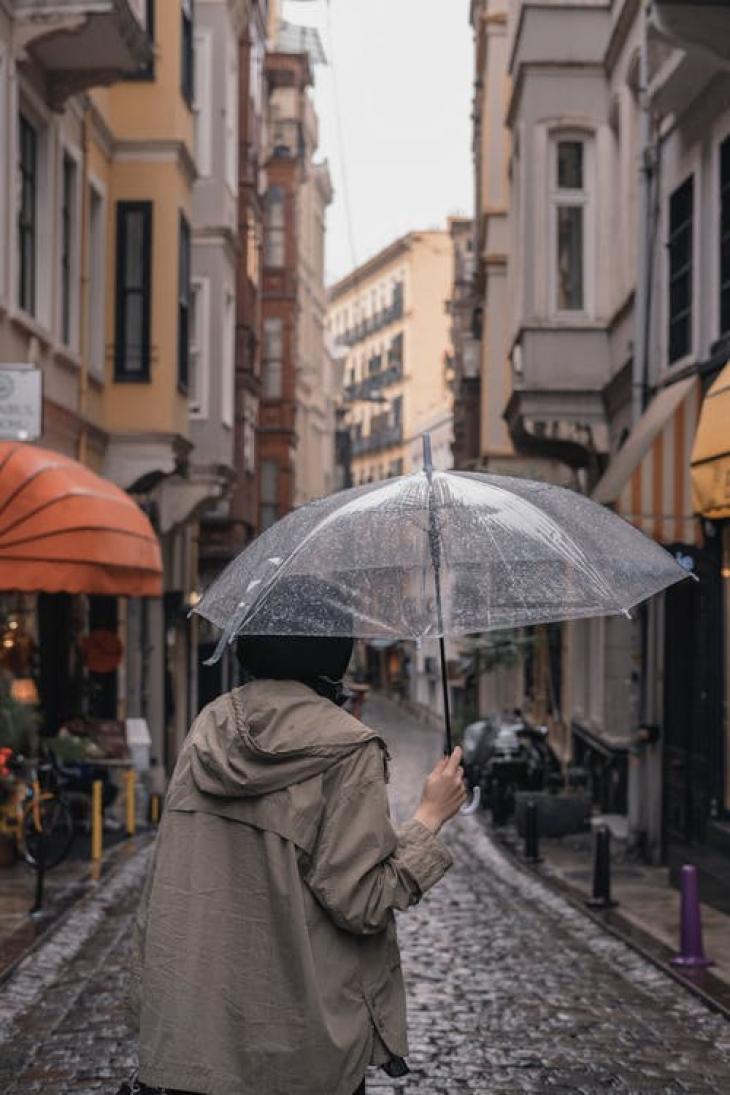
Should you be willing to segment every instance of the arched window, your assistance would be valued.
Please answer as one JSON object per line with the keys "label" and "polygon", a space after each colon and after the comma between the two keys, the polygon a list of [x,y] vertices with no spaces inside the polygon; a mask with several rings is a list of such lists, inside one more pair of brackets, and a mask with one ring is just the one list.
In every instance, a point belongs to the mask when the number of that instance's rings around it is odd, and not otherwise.
{"label": "arched window", "polygon": [[271,186],[266,194],[264,260],[267,267],[283,267],[285,263],[285,194],[281,187]]}

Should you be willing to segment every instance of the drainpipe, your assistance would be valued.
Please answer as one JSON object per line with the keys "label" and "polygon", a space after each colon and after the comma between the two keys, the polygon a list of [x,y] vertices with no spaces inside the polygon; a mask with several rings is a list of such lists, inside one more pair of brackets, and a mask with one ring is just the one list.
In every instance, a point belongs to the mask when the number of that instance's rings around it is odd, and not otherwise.
{"label": "drainpipe", "polygon": [[78,411],[80,427],[77,450],[78,461],[86,465],[88,453],[88,430],[87,425],[88,405],[89,369],[88,320],[90,304],[89,299],[90,282],[89,271],[90,258],[89,253],[89,184],[88,180],[89,160],[89,119],[90,109],[87,103],[84,108],[82,128],[81,213],[79,297],[79,354],[80,358]]}
{"label": "drainpipe", "polygon": [[650,0],[645,0],[642,6],[641,17],[640,69],[639,80],[639,140],[640,180],[638,200],[638,225],[637,276],[635,300],[635,334],[632,376],[632,420],[634,424],[640,419],[647,401],[650,330],[650,314],[652,271],[652,250],[651,239],[652,201],[654,170],[654,155],[652,139],[652,126],[648,90],[648,27],[650,7]]}

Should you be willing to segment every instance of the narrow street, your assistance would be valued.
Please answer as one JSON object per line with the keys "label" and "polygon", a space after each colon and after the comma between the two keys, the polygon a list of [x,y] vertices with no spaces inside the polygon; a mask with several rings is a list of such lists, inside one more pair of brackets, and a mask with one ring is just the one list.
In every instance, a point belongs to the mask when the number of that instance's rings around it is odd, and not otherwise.
{"label": "narrow street", "polygon": [[[399,928],[410,998],[411,1075],[398,1083],[379,1073],[369,1077],[368,1095],[454,1095],[458,1092],[656,1092],[727,1093],[730,1088],[730,1027],[654,968],[506,860],[487,838],[481,818],[464,818],[453,824],[445,835],[456,861],[453,870],[416,910],[400,918]],[[15,1095],[114,1092],[133,1056],[133,1043],[126,1029],[124,1009],[125,967],[131,920],[148,855],[144,852],[123,866],[93,899],[77,907],[49,941],[36,950],[0,990],[0,1090]],[[395,817],[403,820],[416,805],[423,777],[439,754],[439,736],[389,702],[375,698],[365,715],[392,745],[392,798]]]}

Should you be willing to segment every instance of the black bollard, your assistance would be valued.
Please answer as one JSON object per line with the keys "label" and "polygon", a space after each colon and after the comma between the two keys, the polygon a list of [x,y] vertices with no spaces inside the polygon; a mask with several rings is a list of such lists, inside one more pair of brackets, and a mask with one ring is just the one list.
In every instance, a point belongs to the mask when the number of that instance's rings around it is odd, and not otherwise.
{"label": "black bollard", "polygon": [[593,895],[586,903],[588,907],[599,909],[606,909],[615,907],[618,903],[611,898],[611,873],[610,844],[611,834],[608,826],[603,825],[596,831],[594,868]]}
{"label": "black bollard", "polygon": [[538,806],[535,800],[531,799],[526,803],[525,824],[525,836],[524,857],[526,862],[535,864],[542,861],[539,852]]}
{"label": "black bollard", "polygon": [[38,835],[37,856],[35,867],[36,869],[36,875],[35,898],[33,907],[31,910],[31,916],[38,916],[43,910],[44,885],[45,867],[45,832],[41,831]]}

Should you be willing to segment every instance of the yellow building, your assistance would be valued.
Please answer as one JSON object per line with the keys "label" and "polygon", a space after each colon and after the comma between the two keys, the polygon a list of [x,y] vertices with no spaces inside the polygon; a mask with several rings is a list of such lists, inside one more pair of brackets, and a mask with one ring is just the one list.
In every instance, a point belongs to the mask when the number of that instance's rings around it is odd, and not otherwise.
{"label": "yellow building", "polygon": [[147,28],[153,44],[153,60],[133,78],[90,94],[90,112],[93,128],[107,137],[98,153],[97,170],[107,181],[107,241],[105,281],[106,323],[100,392],[101,418],[107,438],[103,473],[138,498],[150,514],[161,541],[165,571],[165,599],[127,602],[126,714],[146,716],[152,736],[154,754],[172,764],[195,707],[194,642],[185,613],[197,585],[197,517],[212,488],[197,484],[191,474],[190,386],[196,335],[192,321],[193,189],[197,174],[195,138],[195,28],[190,0],[174,0],[147,6],[155,24]]}
{"label": "yellow building", "polygon": [[350,431],[351,479],[355,485],[417,470],[421,465],[421,436],[427,429],[431,434],[436,467],[451,465],[452,401],[449,385],[450,323],[446,308],[451,289],[453,257],[449,234],[445,231],[422,231],[404,235],[334,285],[329,293],[328,331],[344,357],[344,398]]}

